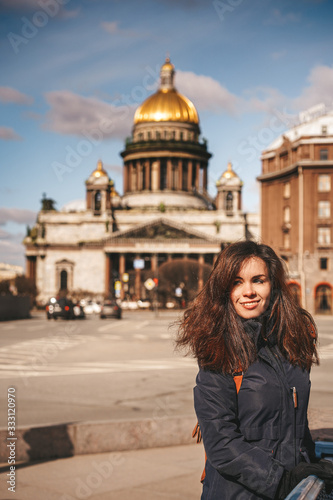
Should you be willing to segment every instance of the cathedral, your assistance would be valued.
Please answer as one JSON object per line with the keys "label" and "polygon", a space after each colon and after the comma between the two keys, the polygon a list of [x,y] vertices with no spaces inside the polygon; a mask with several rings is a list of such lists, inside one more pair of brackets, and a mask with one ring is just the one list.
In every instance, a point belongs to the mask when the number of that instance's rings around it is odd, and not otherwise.
{"label": "cathedral", "polygon": [[44,302],[62,290],[72,293],[82,290],[95,297],[112,296],[137,299],[146,297],[152,280],[156,285],[161,277],[168,275],[177,263],[179,271],[174,283],[178,290],[186,289],[190,276],[196,270],[196,290],[200,290],[217,255],[226,243],[246,239],[259,240],[259,214],[247,214],[242,211],[242,182],[229,163],[216,183],[215,198],[208,193],[207,184],[210,154],[205,140],[201,139],[198,113],[193,103],[177,91],[174,85],[175,69],[168,57],[161,68],[159,89],[139,106],[135,113],[131,137],[127,139],[123,150],[120,154],[123,159],[123,195],[118,193],[101,160],[85,182],[86,194],[85,207],[78,207],[69,203],[60,211],[55,210],[50,200],[44,199],[36,224],[25,239],[27,275],[35,281],[39,292],[38,301]]}

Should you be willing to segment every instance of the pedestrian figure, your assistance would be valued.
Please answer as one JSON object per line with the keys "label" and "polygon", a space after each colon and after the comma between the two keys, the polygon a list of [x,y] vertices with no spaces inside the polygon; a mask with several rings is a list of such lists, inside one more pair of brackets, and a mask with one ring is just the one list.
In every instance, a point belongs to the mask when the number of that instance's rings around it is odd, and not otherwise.
{"label": "pedestrian figure", "polygon": [[[283,499],[303,478],[313,474],[324,480],[328,490],[333,488],[333,464],[328,461],[316,461],[314,446],[308,426],[307,413],[310,389],[310,367],[318,362],[316,343],[316,326],[310,314],[301,308],[288,288],[283,263],[270,247],[250,241],[231,244],[220,253],[208,281],[185,313],[181,322],[176,343],[178,347],[185,347],[198,361],[199,369],[194,390],[194,403],[207,458],[201,500],[226,500]],[[236,376],[241,378],[239,393],[235,384]]]}

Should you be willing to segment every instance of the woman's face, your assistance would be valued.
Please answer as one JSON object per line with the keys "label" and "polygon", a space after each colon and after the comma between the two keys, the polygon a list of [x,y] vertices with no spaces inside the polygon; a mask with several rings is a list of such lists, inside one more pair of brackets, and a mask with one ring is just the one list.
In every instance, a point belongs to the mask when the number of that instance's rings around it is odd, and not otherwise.
{"label": "woman's face", "polygon": [[237,314],[244,319],[256,318],[262,314],[267,309],[269,305],[271,290],[271,285],[268,274],[267,267],[264,261],[257,257],[252,257],[246,261],[240,269],[238,274],[235,278],[230,297]]}

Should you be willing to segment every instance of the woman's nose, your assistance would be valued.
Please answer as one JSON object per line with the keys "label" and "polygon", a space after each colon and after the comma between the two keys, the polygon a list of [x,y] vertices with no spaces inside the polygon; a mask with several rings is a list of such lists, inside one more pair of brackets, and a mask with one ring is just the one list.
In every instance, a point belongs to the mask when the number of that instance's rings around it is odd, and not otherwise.
{"label": "woman's nose", "polygon": [[243,295],[248,296],[256,295],[254,294],[256,293],[252,283],[245,283],[244,286],[243,291]]}

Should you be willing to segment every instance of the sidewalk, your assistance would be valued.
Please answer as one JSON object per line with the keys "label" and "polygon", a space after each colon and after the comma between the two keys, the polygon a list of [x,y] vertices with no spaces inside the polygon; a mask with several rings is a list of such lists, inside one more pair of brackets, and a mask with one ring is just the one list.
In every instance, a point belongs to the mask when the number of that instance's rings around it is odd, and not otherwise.
{"label": "sidewalk", "polygon": [[[0,464],[0,500],[8,500],[14,497],[18,500],[150,500],[166,499],[199,500],[201,492],[200,479],[204,464],[204,452],[202,444],[198,445],[189,437],[189,430],[193,420],[184,418],[163,419],[159,422],[143,421],[139,427],[137,422],[104,423],[88,425],[84,423],[73,429],[71,455],[67,458],[49,459],[45,461],[17,461],[15,473],[15,493],[8,491],[6,463]],[[333,440],[332,411],[317,410],[310,412],[310,426],[313,438]],[[62,435],[53,435],[54,429],[50,435],[38,433],[40,446],[35,448],[35,459],[39,450],[47,447],[48,437],[60,445],[58,452],[64,451],[60,444]],[[136,449],[124,449],[125,441]]]}
{"label": "sidewalk", "polygon": [[8,477],[4,471],[0,476],[0,499],[7,500],[14,498],[18,500],[75,500],[79,499],[100,500],[154,500],[161,499],[170,500],[174,499],[189,500],[199,499],[201,492],[200,478],[204,463],[204,453],[202,445],[190,444],[190,445],[86,455],[82,455],[40,463],[17,465],[15,494],[7,490],[6,482]]}

